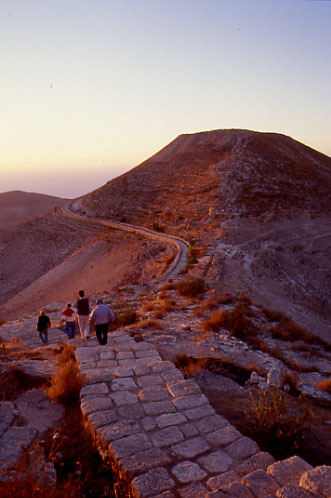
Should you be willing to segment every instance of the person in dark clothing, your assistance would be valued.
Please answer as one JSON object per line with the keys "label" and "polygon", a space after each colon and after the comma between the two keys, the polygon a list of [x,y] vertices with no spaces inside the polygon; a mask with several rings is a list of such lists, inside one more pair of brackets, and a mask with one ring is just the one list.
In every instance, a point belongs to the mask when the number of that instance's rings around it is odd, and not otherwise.
{"label": "person in dark clothing", "polygon": [[89,338],[89,316],[92,309],[91,305],[90,305],[88,297],[85,297],[84,290],[79,290],[78,295],[79,297],[76,303],[76,308],[78,317],[78,321],[80,329],[81,337],[85,340]]}
{"label": "person in dark clothing", "polygon": [[45,314],[43,310],[41,310],[39,315],[37,324],[36,328],[39,333],[39,337],[43,345],[48,345],[48,329],[49,329],[51,325],[49,317]]}

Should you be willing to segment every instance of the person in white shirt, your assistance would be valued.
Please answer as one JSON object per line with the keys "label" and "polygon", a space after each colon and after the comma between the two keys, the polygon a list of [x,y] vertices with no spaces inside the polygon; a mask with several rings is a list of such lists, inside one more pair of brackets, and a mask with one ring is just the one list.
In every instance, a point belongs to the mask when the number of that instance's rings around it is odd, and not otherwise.
{"label": "person in white shirt", "polygon": [[97,301],[97,306],[92,312],[90,316],[90,321],[95,322],[96,334],[100,345],[107,345],[107,338],[109,326],[110,322],[115,320],[115,316],[113,310],[108,306],[103,304],[103,300],[99,298]]}

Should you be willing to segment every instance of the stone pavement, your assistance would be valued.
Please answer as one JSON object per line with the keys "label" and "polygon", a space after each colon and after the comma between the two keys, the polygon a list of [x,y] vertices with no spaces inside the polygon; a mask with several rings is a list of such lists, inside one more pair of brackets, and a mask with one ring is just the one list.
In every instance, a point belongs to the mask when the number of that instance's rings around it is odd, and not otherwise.
{"label": "stone pavement", "polygon": [[314,468],[298,456],[276,463],[271,455],[261,451],[254,441],[241,435],[226,419],[216,413],[193,379],[185,380],[182,374],[172,363],[161,359],[154,345],[146,342],[137,342],[125,331],[119,331],[109,335],[108,345],[98,346],[94,337],[84,343],[79,340],[76,356],[82,373],[86,374],[86,384],[81,391],[81,409],[96,441],[101,455],[112,460],[114,471],[129,482],[134,497],[173,498],[221,497],[254,498],[323,498],[331,498],[331,467],[325,466]]}

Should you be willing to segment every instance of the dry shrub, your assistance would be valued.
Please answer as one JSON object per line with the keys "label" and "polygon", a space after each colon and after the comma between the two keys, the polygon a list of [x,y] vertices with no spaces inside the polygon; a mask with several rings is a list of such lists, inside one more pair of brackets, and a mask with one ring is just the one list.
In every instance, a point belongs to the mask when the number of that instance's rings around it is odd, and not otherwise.
{"label": "dry shrub", "polygon": [[317,388],[329,394],[331,394],[331,379],[326,379],[316,384],[316,388]]}
{"label": "dry shrub", "polygon": [[155,319],[162,319],[164,317],[165,313],[162,309],[159,308],[154,311],[153,315]]}
{"label": "dry shrub", "polygon": [[145,312],[150,312],[154,310],[154,304],[152,303],[148,303],[141,309]]}
{"label": "dry shrub", "polygon": [[176,290],[178,294],[187,297],[195,297],[202,294],[205,290],[205,284],[203,279],[201,278],[190,278],[192,279],[188,279],[180,281],[176,283]]}
{"label": "dry shrub", "polygon": [[120,312],[116,313],[115,321],[113,322],[116,327],[122,327],[126,326],[131,325],[137,321],[138,317],[136,311],[127,309]]}
{"label": "dry shrub", "polygon": [[290,389],[293,394],[297,394],[299,393],[298,386],[299,378],[298,380],[298,375],[296,371],[288,371],[284,374],[283,379],[283,386],[288,385]]}
{"label": "dry shrub", "polygon": [[306,342],[310,344],[319,344],[322,342],[311,333],[305,329],[296,324],[291,318],[283,316],[278,324],[271,328],[270,330],[273,338],[292,342],[299,340]]}
{"label": "dry shrub", "polygon": [[214,311],[213,311],[209,319],[203,321],[201,325],[203,330],[216,332],[222,327],[228,328],[226,326],[229,312],[226,310],[216,310]]}
{"label": "dry shrub", "polygon": [[266,451],[270,452],[275,458],[280,459],[288,457],[300,449],[304,436],[310,428],[313,414],[306,405],[302,397],[295,400],[290,401],[289,396],[284,393],[283,394],[279,388],[275,387],[265,391],[260,391],[254,394],[250,394],[251,402],[250,413],[248,413],[248,418],[251,428],[256,435],[259,446]]}
{"label": "dry shrub", "polygon": [[173,290],[177,289],[176,288],[175,284],[171,281],[170,281],[166,284],[165,284],[162,286],[160,288],[161,291]]}
{"label": "dry shrub", "polygon": [[199,358],[191,357],[185,354],[177,354],[174,362],[177,368],[181,370],[186,377],[191,377],[198,373],[202,373],[207,367],[207,359],[203,359]]}
{"label": "dry shrub", "polygon": [[79,398],[80,391],[84,384],[84,377],[80,372],[77,363],[73,360],[68,360],[59,370],[52,375],[50,386],[45,386],[44,388],[52,402],[61,402],[68,405],[75,401]]}
{"label": "dry shrub", "polygon": [[203,310],[201,306],[196,306],[194,310],[194,313],[193,313],[195,317],[199,317],[199,318],[203,316]]}
{"label": "dry shrub", "polygon": [[267,308],[263,308],[262,311],[267,319],[272,322],[278,321],[278,322],[282,320],[285,317],[283,313],[278,311],[271,310]]}
{"label": "dry shrub", "polygon": [[150,320],[140,321],[137,323],[136,324],[134,328],[139,329],[153,328],[158,330],[162,330],[163,328],[161,324],[161,323],[156,320],[152,319],[148,319]]}
{"label": "dry shrub", "polygon": [[59,357],[57,361],[60,366],[65,364],[69,361],[76,361],[76,359],[75,352],[77,347],[69,343],[65,343],[63,346],[62,350]]}
{"label": "dry shrub", "polygon": [[232,311],[222,310],[214,311],[209,319],[203,322],[202,326],[204,330],[218,331],[220,327],[226,328],[233,335],[241,339],[250,339],[256,335],[257,330],[254,324],[246,317],[241,303],[238,303]]}

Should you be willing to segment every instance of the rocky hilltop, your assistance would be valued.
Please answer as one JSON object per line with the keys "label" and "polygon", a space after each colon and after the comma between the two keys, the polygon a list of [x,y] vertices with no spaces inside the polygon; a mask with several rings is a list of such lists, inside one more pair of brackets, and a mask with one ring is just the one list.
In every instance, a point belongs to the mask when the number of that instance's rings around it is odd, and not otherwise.
{"label": "rocky hilltop", "polygon": [[261,133],[244,130],[219,130],[180,136],[145,162],[89,194],[73,201],[72,206],[76,211],[95,217],[104,217],[164,230],[190,240],[195,239],[204,253],[213,259],[209,276],[221,286],[233,290],[247,292],[264,305],[273,307],[291,316],[302,325],[319,334],[328,336],[330,316],[328,303],[331,299],[330,258],[331,158],[324,155],[286,136],[273,133]]}
{"label": "rocky hilltop", "polygon": [[68,199],[43,194],[20,191],[11,191],[9,192],[0,193],[0,232],[5,231],[12,230],[15,226],[41,215],[57,206],[62,206],[68,202]]}

